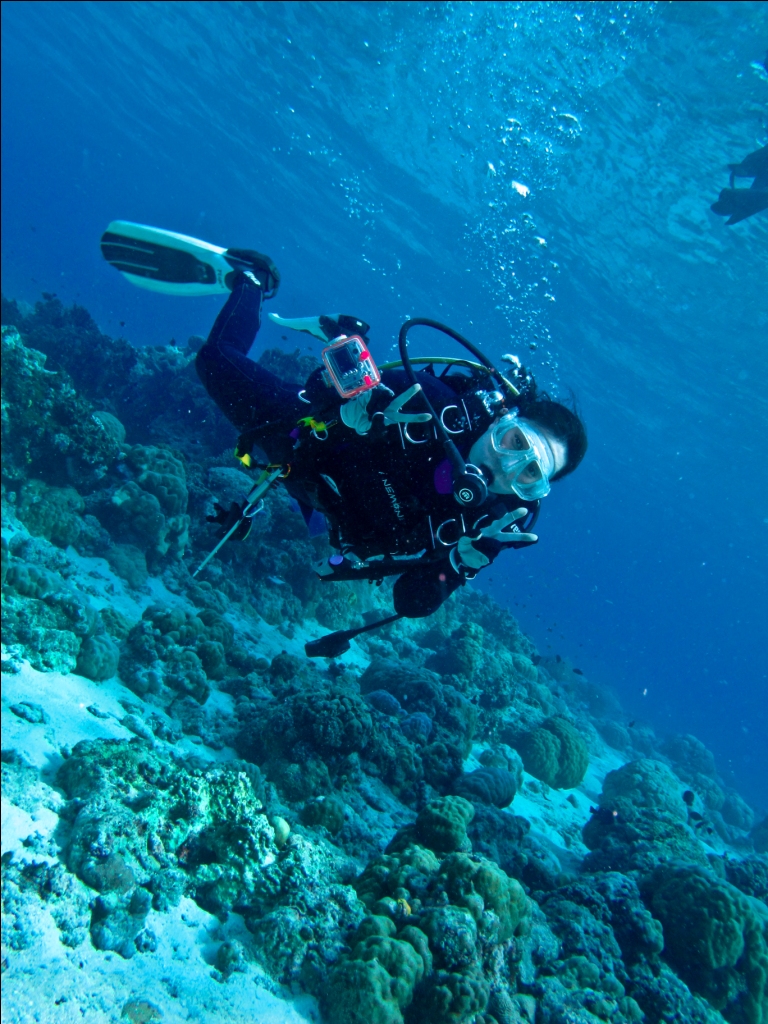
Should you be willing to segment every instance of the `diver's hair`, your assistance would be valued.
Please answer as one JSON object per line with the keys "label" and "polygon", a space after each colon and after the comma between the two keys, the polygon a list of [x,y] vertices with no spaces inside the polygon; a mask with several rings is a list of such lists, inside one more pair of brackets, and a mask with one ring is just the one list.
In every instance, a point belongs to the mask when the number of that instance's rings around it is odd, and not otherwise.
{"label": "diver's hair", "polygon": [[571,394],[571,407],[551,399],[548,393],[538,389],[535,381],[531,378],[517,400],[519,415],[534,422],[548,430],[555,438],[565,445],[567,455],[565,465],[551,477],[552,482],[561,479],[574,471],[582,460],[587,450],[588,444],[586,429],[576,407],[575,398]]}

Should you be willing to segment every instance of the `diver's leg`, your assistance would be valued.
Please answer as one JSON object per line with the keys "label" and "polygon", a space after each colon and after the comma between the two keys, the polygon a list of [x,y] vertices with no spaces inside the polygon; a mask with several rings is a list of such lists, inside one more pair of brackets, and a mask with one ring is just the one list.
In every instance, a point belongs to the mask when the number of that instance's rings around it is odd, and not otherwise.
{"label": "diver's leg", "polygon": [[217,347],[226,346],[246,355],[253,343],[260,326],[263,291],[252,273],[239,272],[235,276],[232,292],[217,317],[207,339],[206,345]]}
{"label": "diver's leg", "polygon": [[259,424],[290,418],[298,402],[296,392],[268,370],[248,358],[247,354],[253,343],[260,325],[262,290],[251,274],[237,274],[232,292],[217,318],[206,342],[198,353],[196,360],[197,373],[207,391],[228,419],[240,430]]}

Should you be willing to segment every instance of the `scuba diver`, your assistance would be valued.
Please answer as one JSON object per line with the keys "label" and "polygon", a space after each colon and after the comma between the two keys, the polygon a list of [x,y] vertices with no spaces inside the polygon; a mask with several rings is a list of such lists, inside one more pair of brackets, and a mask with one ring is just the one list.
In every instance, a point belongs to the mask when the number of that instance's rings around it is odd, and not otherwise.
{"label": "scuba diver", "polygon": [[[513,356],[509,375],[501,374],[477,347],[447,326],[425,319],[408,320],[400,330],[400,362],[377,367],[369,349],[368,324],[353,316],[337,314],[295,319],[269,315],[280,326],[310,334],[324,342],[323,361],[299,391],[247,356],[261,324],[262,301],[275,297],[281,278],[271,259],[251,250],[220,249],[187,237],[127,222],[113,222],[101,240],[104,256],[134,284],[173,294],[230,293],[195,361],[198,374],[210,397],[240,433],[235,454],[246,466],[259,465],[263,472],[244,506],[217,507],[210,519],[223,529],[217,551],[226,539],[244,539],[262,493],[278,479],[298,504],[307,522],[317,513],[324,515],[335,554],[314,569],[323,581],[397,578],[393,590],[395,615],[361,629],[341,631],[307,645],[307,654],[333,656],[348,648],[351,636],[401,617],[417,618],[431,615],[451,593],[491,563],[505,548],[521,548],[539,540],[532,530],[551,485],[577,468],[587,449],[586,431],[578,415],[549,397]],[[461,343],[477,360],[409,356],[407,334],[415,325],[433,328]],[[266,466],[253,460],[254,448],[266,454]]]}
{"label": "scuba diver", "polygon": [[[745,157],[739,164],[728,164],[730,175],[729,188],[721,190],[718,200],[710,208],[716,215],[728,217],[726,225],[732,225],[768,208],[768,144]],[[754,178],[750,188],[735,188],[735,178]]]}

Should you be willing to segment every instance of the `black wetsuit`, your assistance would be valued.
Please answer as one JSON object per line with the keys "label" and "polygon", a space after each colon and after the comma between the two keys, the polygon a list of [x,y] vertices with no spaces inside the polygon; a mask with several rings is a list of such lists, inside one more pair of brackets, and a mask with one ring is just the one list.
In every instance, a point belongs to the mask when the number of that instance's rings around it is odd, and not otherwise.
{"label": "black wetsuit", "polygon": [[[530,528],[540,502],[525,502],[516,496],[491,494],[482,507],[466,510],[453,498],[450,467],[433,424],[390,425],[362,436],[344,425],[339,414],[341,399],[314,374],[306,387],[314,404],[303,403],[294,388],[246,356],[260,325],[261,291],[241,275],[197,358],[197,371],[209,394],[236,428],[265,451],[271,461],[290,464],[291,471],[284,485],[305,509],[316,509],[327,516],[332,544],[344,553],[353,552],[360,560],[382,555],[422,557],[399,577],[394,588],[395,610],[409,617],[429,616],[467,577],[452,566],[449,553],[464,533],[475,538],[480,529],[514,509],[526,507],[531,515],[514,526],[522,532]],[[492,397],[467,373],[452,372],[442,379],[422,370],[417,377],[464,457],[493,421]],[[383,372],[382,381],[398,396],[410,386],[403,369]],[[504,548],[525,545],[484,538],[473,545],[491,560]],[[324,441],[307,427],[296,428],[299,420],[311,414],[329,425]],[[417,396],[404,407],[405,412],[424,412],[424,407]]]}

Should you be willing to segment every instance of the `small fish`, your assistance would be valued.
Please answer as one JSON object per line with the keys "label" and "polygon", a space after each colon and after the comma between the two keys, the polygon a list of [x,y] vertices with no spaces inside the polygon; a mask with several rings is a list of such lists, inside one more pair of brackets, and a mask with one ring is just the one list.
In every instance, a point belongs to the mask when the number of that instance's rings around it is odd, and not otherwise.
{"label": "small fish", "polygon": [[122,327],[126,326],[125,325],[125,321],[119,321],[119,325]]}
{"label": "small fish", "polygon": [[636,720],[631,720],[628,724],[628,728],[634,728],[636,724]]}
{"label": "small fish", "polygon": [[584,672],[578,668],[574,668],[572,672],[578,675],[583,677],[584,673]]}
{"label": "small fish", "polygon": [[703,822],[703,816],[698,812],[694,811],[690,811],[689,814],[690,819],[699,823]]}
{"label": "small fish", "polygon": [[273,575],[267,577],[268,581],[278,586],[285,586],[287,585],[285,581],[279,577]]}
{"label": "small fish", "polygon": [[598,808],[590,807],[591,813],[599,820],[605,824],[613,824],[618,815],[617,811],[608,808],[596,807]]}
{"label": "small fish", "polygon": [[692,790],[689,789],[683,792],[682,797],[684,801],[689,807],[693,805],[695,798],[695,796]]}
{"label": "small fish", "polygon": [[557,655],[556,656],[556,661],[558,664],[562,662],[562,658],[559,654]]}

